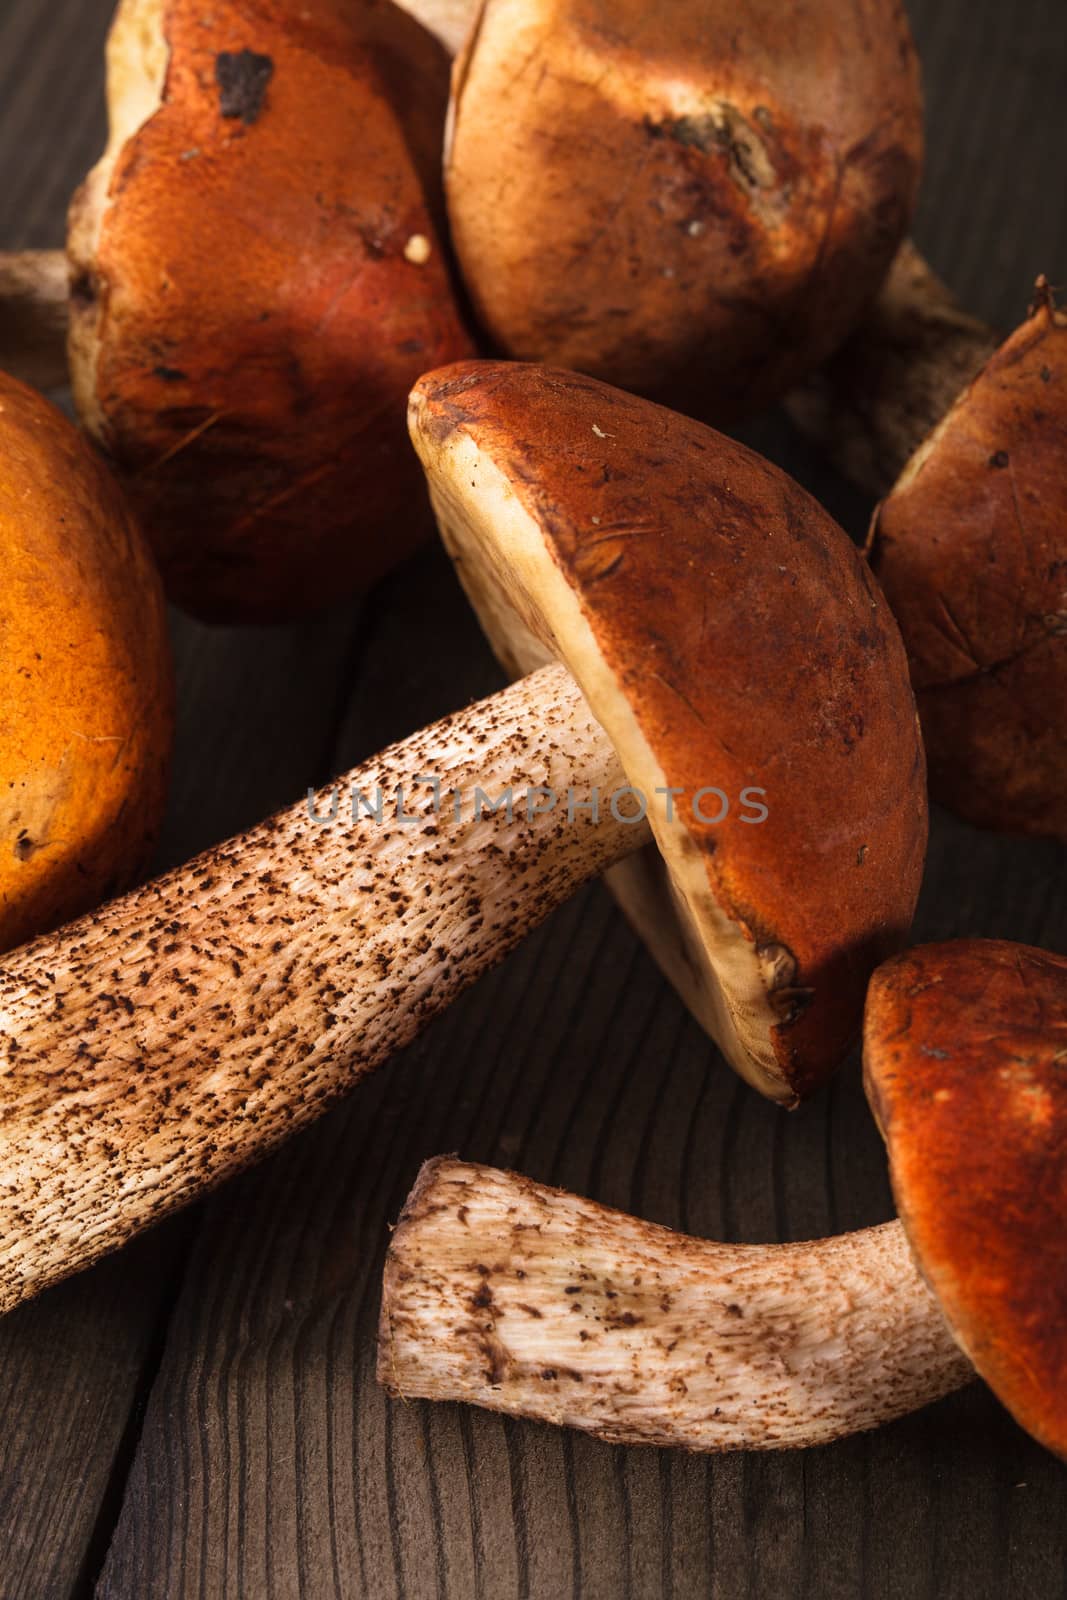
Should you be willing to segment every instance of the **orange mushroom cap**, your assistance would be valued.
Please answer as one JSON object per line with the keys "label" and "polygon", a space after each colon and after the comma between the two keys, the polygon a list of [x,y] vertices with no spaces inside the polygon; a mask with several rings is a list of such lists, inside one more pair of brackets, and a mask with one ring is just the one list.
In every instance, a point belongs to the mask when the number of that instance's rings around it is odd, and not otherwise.
{"label": "orange mushroom cap", "polygon": [[404,429],[406,393],[423,368],[470,351],[453,295],[442,239],[439,163],[448,81],[448,58],[434,39],[398,8],[371,0],[219,0],[206,8],[193,0],[122,0],[109,43],[111,138],[107,153],[74,200],[71,217],[73,381],[82,418],[123,471],[174,598],[193,613],[224,620],[269,620],[312,610],[369,583],[410,550],[431,525]]}
{"label": "orange mushroom cap", "polygon": [[498,345],[511,356],[573,368],[721,420],[767,405],[833,352],[875,293],[908,226],[918,182],[922,140],[918,67],[903,8],[891,0],[630,0],[485,0],[455,72],[445,182],[453,237],[475,308]]}
{"label": "orange mushroom cap", "polygon": [[865,1074],[868,1096],[887,1142],[895,1200],[918,1263],[963,1351],[1018,1421],[1048,1448],[1067,1457],[1067,1043],[1067,958],[1005,941],[958,941],[916,949],[882,966],[872,981],[865,1022]]}
{"label": "orange mushroom cap", "polygon": [[172,678],[165,609],[159,577],[140,531],[115,483],[96,453],[63,415],[30,388],[0,373],[0,903],[0,952],[53,928],[124,888],[147,862],[161,822],[172,737]]}

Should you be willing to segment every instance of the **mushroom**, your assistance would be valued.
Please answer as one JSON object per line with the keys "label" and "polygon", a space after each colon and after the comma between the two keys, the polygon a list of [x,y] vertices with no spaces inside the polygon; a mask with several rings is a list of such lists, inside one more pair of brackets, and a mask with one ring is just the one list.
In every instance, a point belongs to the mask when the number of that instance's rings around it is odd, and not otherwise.
{"label": "mushroom", "polygon": [[471,351],[451,287],[445,248],[439,160],[449,82],[447,53],[411,18],[389,3],[307,0],[301,5],[222,0],[206,9],[194,0],[120,0],[108,43],[109,142],[105,153],[73,200],[69,231],[71,376],[79,417],[118,467],[155,548],[171,597],[197,615],[217,620],[262,621],[302,614],[372,582],[432,528],[402,424],[407,391],[422,370]]}
{"label": "mushroom", "polygon": [[866,486],[889,492],[873,516],[869,556],[902,629],[921,715],[933,797],[975,825],[1067,839],[1067,475],[1067,319],[1041,279],[1027,320],[1003,343],[961,312],[912,251],[898,261],[876,320],[849,344],[817,383],[794,399],[793,413],[808,432],[826,441],[839,464]]}
{"label": "mushroom", "polygon": [[804,492],[748,450],[693,422],[588,379],[499,363],[466,363],[423,378],[412,399],[412,423],[451,551],[499,647],[528,677],[396,746],[328,791],[11,958],[0,970],[0,1308],[11,1306],[270,1149],[402,1045],[583,881],[632,856],[654,835],[666,865],[636,864],[631,902],[657,955],[733,1064],[768,1094],[790,1103],[832,1072],[857,1026],[870,967],[904,939],[917,895],[926,831],[924,768],[903,651],[891,617],[857,550]]}
{"label": "mushroom", "polygon": [[445,187],[454,243],[475,308],[492,339],[508,354],[577,369],[722,420],[766,406],[829,356],[874,297],[911,219],[921,159],[921,108],[916,55],[898,0],[805,0],[786,9],[772,0],[747,0],[741,10],[723,0],[611,0],[485,0],[454,70]]}
{"label": "mushroom", "polygon": [[886,1422],[944,1395],[978,1372],[1022,1425],[1052,1451],[1067,1456],[1067,1240],[1062,1226],[1067,1190],[1067,958],[1005,942],[959,941],[911,951],[874,975],[864,1031],[867,1096],[886,1138],[899,1221],[815,1243],[749,1246],[688,1238],[508,1173],[445,1158],[425,1164],[391,1239],[384,1280],[378,1374],[392,1395],[468,1401],[510,1414],[566,1424],[614,1442],[678,1445],[697,1451],[811,1446]]}
{"label": "mushroom", "polygon": [[172,679],[165,611],[159,579],[142,536],[112,479],[94,452],[63,415],[33,390],[0,373],[0,530],[3,542],[3,582],[0,586],[0,952],[53,927],[129,884],[147,862],[161,822],[172,736]]}

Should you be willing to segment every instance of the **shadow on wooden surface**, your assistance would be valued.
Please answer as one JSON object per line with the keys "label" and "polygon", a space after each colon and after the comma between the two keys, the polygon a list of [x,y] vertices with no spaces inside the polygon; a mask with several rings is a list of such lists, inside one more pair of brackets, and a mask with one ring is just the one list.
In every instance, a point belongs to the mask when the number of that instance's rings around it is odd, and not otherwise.
{"label": "shadow on wooden surface", "polygon": [[[890,1215],[884,1160],[853,1064],[818,1101],[787,1117],[740,1087],[687,1017],[599,887],[582,894],[368,1086],[278,1156],[185,1218],[0,1324],[0,1598],[51,1600],[97,1590],[109,1600],[319,1600],[328,1597],[606,1597],[1047,1597],[1065,1592],[1064,1471],[1022,1436],[980,1386],[882,1432],[805,1454],[710,1458],[624,1449],[452,1407],[387,1403],[373,1381],[373,1341],[384,1239],[421,1159],[448,1150],[506,1165],[695,1233],[753,1240],[810,1237]],[[241,635],[176,624],[183,719],[164,859],[178,860],[499,680],[442,558],[432,551],[387,582],[366,607],[307,627]],[[1005,326],[1017,318],[1039,269],[1067,279],[1067,212],[1061,202],[1067,31],[1061,1],[914,0],[912,11],[926,65],[930,151],[918,240],[970,308]],[[100,48],[111,0],[8,0],[0,25],[0,238],[7,245],[56,243],[68,193],[101,144]],[[1067,857],[1054,846],[986,838],[938,816],[917,938],[993,933],[1067,950]],[[808,484],[858,534],[868,509],[807,454],[782,422],[770,418],[750,435]]]}

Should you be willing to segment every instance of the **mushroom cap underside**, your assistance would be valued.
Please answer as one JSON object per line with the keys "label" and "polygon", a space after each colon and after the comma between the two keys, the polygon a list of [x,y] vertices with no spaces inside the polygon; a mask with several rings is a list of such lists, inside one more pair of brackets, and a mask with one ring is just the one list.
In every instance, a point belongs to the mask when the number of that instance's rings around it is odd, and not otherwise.
{"label": "mushroom cap underside", "polygon": [[788,1102],[810,1091],[836,1067],[857,1030],[869,971],[903,942],[914,909],[926,842],[925,770],[905,658],[890,611],[855,547],[807,494],[750,450],[659,406],[579,375],[515,363],[470,361],[427,375],[412,393],[411,424],[445,541],[495,650],[513,675],[560,657],[574,675],[646,804],[658,847],[614,868],[612,883],[672,980],[738,1070],[769,1095]]}

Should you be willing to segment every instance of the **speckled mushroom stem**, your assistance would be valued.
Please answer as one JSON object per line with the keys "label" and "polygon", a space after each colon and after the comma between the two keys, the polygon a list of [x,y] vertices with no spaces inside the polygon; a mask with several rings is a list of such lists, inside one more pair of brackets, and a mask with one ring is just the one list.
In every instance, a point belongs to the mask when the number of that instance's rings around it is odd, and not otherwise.
{"label": "speckled mushroom stem", "polygon": [[692,1450],[773,1449],[816,1445],[888,1422],[960,1387],[974,1375],[913,1263],[902,1227],[893,1223],[812,1243],[745,1247],[693,1239],[495,1169],[442,1158],[425,1164],[392,1238],[385,1270],[378,1359],[378,1378],[394,1396],[465,1401],[502,1412],[574,1427],[609,1441],[679,1446]]}
{"label": "speckled mushroom stem", "polygon": [[68,382],[66,343],[68,320],[69,268],[64,250],[46,250],[0,253],[0,368],[41,390],[57,389]]}
{"label": "speckled mushroom stem", "polygon": [[877,497],[887,493],[912,455],[993,353],[999,342],[993,331],[961,310],[950,293],[909,241],[899,251],[883,290],[865,321],[826,365],[788,398],[787,409],[800,430],[818,444],[847,477]]}
{"label": "speckled mushroom stem", "polygon": [[[307,801],[80,921],[13,954],[0,971],[0,1311],[120,1245],[128,1236],[270,1150],[394,1052],[582,883],[648,840],[646,824],[618,820],[606,800],[626,784],[617,756],[565,669],[550,667],[408,739],[317,795],[313,821]],[[513,814],[485,808],[513,786]],[[580,808],[595,788],[602,796],[599,820]],[[383,814],[352,813],[354,792]],[[536,785],[560,795],[555,811]]]}

